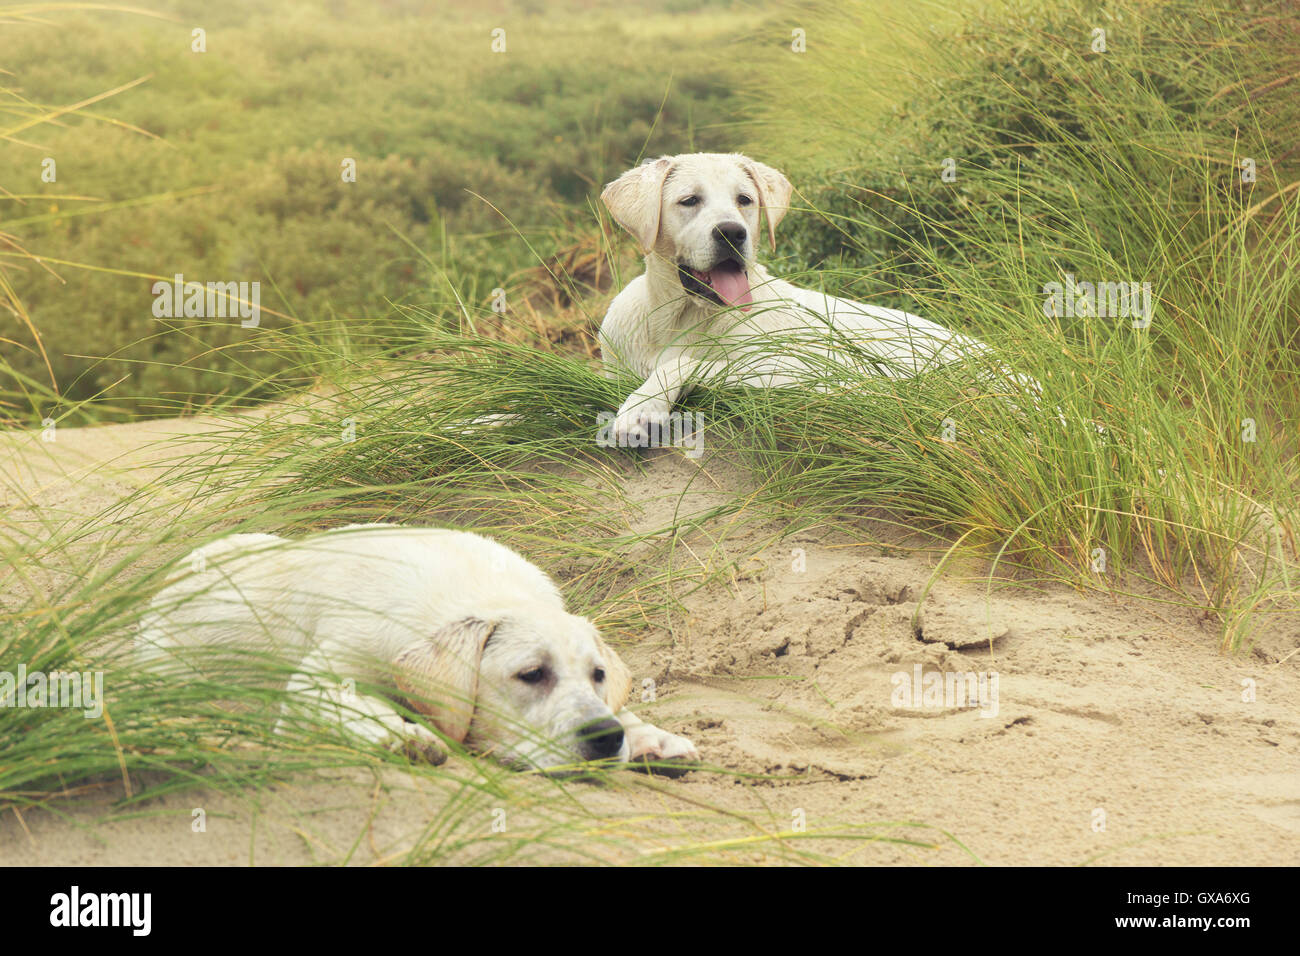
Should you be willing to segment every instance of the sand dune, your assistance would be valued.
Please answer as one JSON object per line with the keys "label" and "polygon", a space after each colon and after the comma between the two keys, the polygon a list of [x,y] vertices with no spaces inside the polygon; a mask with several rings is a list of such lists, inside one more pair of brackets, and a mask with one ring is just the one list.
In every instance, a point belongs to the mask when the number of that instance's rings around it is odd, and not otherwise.
{"label": "sand dune", "polygon": [[[1122,602],[1052,587],[991,591],[976,574],[946,574],[927,592],[934,560],[905,548],[864,547],[828,533],[801,532],[758,551],[750,572],[686,598],[687,616],[622,649],[639,680],[652,679],[657,699],[641,708],[654,723],[692,736],[709,764],[726,769],[626,788],[573,785],[572,792],[594,812],[641,811],[649,831],[709,840],[709,825],[672,818],[671,810],[702,801],[735,810],[769,830],[816,828],[824,821],[914,821],[952,837],[930,852],[887,843],[845,845],[843,859],[855,863],[994,864],[1300,864],[1300,693],[1300,628],[1273,632],[1245,654],[1224,656],[1214,626],[1188,611],[1148,602]],[[109,783],[63,805],[64,814],[36,810],[0,815],[0,861],[57,864],[376,862],[398,860],[435,812],[439,798],[405,773],[356,773],[281,787],[243,801],[200,791],[153,800],[129,820],[102,820],[118,792]],[[0,436],[0,458],[11,530],[33,519],[32,506],[49,522],[104,513],[132,491],[176,495],[176,487],[148,489],[162,468],[218,422],[190,419],[61,431],[53,443],[32,434]],[[628,481],[632,526],[646,526],[720,501],[743,478],[720,457],[695,462],[666,450]],[[904,690],[935,672],[997,682],[976,707],[957,700],[899,700]],[[775,529],[755,524],[692,550],[682,561],[709,561],[761,541]],[[614,862],[637,858],[634,851],[601,846],[596,857]],[[208,814],[208,832],[195,835],[189,825],[196,806]],[[1244,682],[1254,682],[1255,701],[1243,700]],[[758,845],[749,858],[763,862],[770,852]]]}

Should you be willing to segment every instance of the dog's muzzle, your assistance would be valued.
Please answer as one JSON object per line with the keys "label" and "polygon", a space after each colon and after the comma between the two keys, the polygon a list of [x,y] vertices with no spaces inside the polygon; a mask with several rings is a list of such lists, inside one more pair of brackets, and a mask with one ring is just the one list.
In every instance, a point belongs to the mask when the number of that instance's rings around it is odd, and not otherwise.
{"label": "dog's muzzle", "polygon": [[742,262],[733,258],[726,258],[716,263],[708,270],[697,270],[679,262],[678,267],[679,278],[684,289],[690,293],[725,307],[737,307],[747,311],[753,300],[747,273]]}

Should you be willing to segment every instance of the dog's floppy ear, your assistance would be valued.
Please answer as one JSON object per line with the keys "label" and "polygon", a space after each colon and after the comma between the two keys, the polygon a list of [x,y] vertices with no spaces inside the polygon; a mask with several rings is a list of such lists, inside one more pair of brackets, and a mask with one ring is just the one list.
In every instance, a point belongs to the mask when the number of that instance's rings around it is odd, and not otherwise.
{"label": "dog's floppy ear", "polygon": [[473,716],[482,650],[497,624],[473,618],[464,618],[438,629],[434,634],[407,647],[398,655],[394,663],[394,679],[397,687],[408,699],[412,709],[428,716],[441,733],[459,743],[465,740]]}
{"label": "dog's floppy ear", "polygon": [[630,170],[605,187],[601,197],[615,221],[633,235],[647,253],[653,249],[658,235],[663,184],[673,164],[673,158],[665,156]]}
{"label": "dog's floppy ear", "polygon": [[630,671],[617,654],[603,639],[597,631],[595,641],[602,658],[606,674],[605,685],[605,702],[615,714],[626,705],[631,690],[632,676]]}
{"label": "dog's floppy ear", "polygon": [[791,183],[781,172],[764,164],[745,158],[741,164],[754,183],[758,192],[761,210],[767,221],[770,242],[772,250],[776,250],[775,229],[788,210],[792,189]]}

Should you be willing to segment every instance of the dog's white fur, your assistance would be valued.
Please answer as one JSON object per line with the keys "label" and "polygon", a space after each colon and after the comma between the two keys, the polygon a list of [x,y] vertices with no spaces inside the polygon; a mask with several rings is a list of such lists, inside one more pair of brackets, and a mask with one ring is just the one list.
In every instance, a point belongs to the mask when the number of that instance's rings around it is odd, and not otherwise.
{"label": "dog's white fur", "polygon": [[[299,708],[310,708],[360,738],[441,759],[437,736],[428,727],[403,719],[391,701],[404,700],[447,738],[517,766],[543,768],[595,759],[699,760],[691,742],[642,722],[625,708],[632,678],[626,667],[588,619],[567,613],[556,585],[539,569],[503,545],[470,533],[389,525],[357,525],[292,540],[270,535],[237,533],[204,546],[176,569],[190,572],[161,590],[140,625],[139,656],[153,664],[187,656],[184,649],[266,652],[288,660],[299,670],[290,680],[280,731]],[[202,658],[193,654],[186,666],[202,666]]]}
{"label": "dog's white fur", "polygon": [[[754,258],[762,214],[773,250],[777,225],[786,213],[793,187],[782,173],[742,155],[698,153],[659,158],[627,172],[604,190],[601,197],[615,220],[637,238],[645,253],[646,271],[627,285],[612,301],[599,333],[603,364],[611,377],[624,367],[644,381],[619,408],[612,430],[619,443],[644,444],[652,429],[666,427],[672,407],[692,384],[721,376],[731,382],[772,387],[797,383],[807,363],[792,356],[772,355],[771,333],[798,338],[817,357],[837,362],[836,335],[849,335],[878,373],[904,378],[965,356],[986,352],[984,344],[904,311],[862,304],[797,287],[770,275]],[[725,258],[741,259],[753,302],[731,306],[686,288],[681,268],[706,273]],[[715,228],[744,225],[743,243],[719,241]],[[763,345],[754,345],[755,335],[767,336]]]}

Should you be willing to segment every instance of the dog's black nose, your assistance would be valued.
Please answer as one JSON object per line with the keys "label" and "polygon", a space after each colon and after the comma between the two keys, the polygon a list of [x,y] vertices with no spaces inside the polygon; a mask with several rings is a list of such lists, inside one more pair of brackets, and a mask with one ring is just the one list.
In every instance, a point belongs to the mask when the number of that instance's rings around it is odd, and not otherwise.
{"label": "dog's black nose", "polygon": [[624,740],[623,727],[617,719],[607,718],[585,726],[579,733],[580,749],[584,759],[591,760],[605,759],[616,756],[622,748]]}
{"label": "dog's black nose", "polygon": [[718,225],[713,229],[713,237],[716,242],[737,252],[741,251],[747,236],[747,229],[743,223],[726,222]]}

